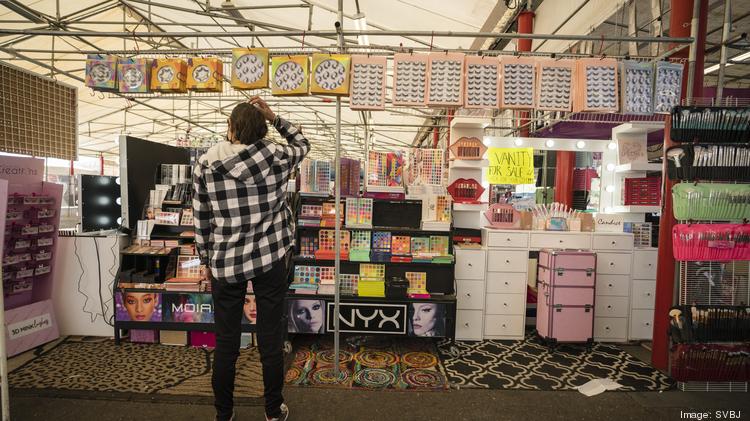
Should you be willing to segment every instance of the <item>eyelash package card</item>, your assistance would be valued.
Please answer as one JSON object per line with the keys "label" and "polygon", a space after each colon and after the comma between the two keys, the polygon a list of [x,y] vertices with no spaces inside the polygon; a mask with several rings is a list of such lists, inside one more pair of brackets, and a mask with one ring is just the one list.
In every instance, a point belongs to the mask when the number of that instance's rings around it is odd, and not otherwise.
{"label": "eyelash package card", "polygon": [[654,113],[671,113],[673,107],[680,104],[680,97],[682,85],[683,66],[680,64],[661,61],[656,63],[654,95]]}
{"label": "eyelash package card", "polygon": [[231,86],[235,89],[241,90],[267,88],[269,79],[268,75],[269,63],[269,50],[261,48],[238,48],[232,50],[232,69]]}
{"label": "eyelash package card", "polygon": [[187,92],[186,82],[187,76],[187,64],[184,60],[178,59],[155,59],[152,63],[150,87],[152,91],[182,93]]}
{"label": "eyelash package card", "polygon": [[574,78],[575,61],[567,60],[539,59],[536,64],[537,68],[538,81],[536,89],[536,109],[548,111],[570,111],[572,104],[572,86]]}
{"label": "eyelash package card", "polygon": [[465,79],[464,108],[474,108],[495,109],[499,107],[500,90],[498,81],[500,61],[495,57],[477,56],[466,56],[465,61],[466,70],[464,75]]}
{"label": "eyelash package card", "polygon": [[312,65],[310,85],[310,94],[334,95],[341,96],[349,95],[351,56],[342,54],[312,54]]}
{"label": "eyelash package card", "polygon": [[628,114],[653,115],[653,94],[654,68],[651,63],[642,63],[631,60],[626,60],[621,62],[622,104],[622,112]]}
{"label": "eyelash package card", "polygon": [[119,91],[130,93],[148,93],[150,90],[150,81],[151,59],[127,58],[122,58],[118,60],[117,75],[119,86]]}
{"label": "eyelash package card", "polygon": [[619,103],[618,74],[617,70],[618,64],[617,60],[613,59],[597,58],[577,59],[576,80],[576,92],[573,112],[586,111],[617,112]]}
{"label": "eyelash package card", "polygon": [[423,54],[395,54],[393,58],[393,93],[392,104],[395,106],[421,106],[426,104],[426,92],[427,66],[428,56]]}
{"label": "eyelash package card", "polygon": [[272,91],[272,95],[277,96],[294,96],[307,95],[308,91],[308,85],[309,65],[308,56],[304,55],[297,55],[295,56],[277,56],[272,59],[272,72],[273,76]]}
{"label": "eyelash package card", "polygon": [[213,58],[188,58],[188,71],[187,86],[189,90],[201,92],[223,92],[223,63],[221,59],[215,57]]}
{"label": "eyelash package card", "polygon": [[117,66],[119,57],[112,55],[95,55],[87,55],[86,66],[86,77],[85,75],[86,86],[99,91],[117,91],[119,87],[117,76]]}
{"label": "eyelash package card", "polygon": [[512,109],[527,109],[534,108],[535,76],[535,59],[516,57],[504,57],[500,59],[501,73],[501,108]]}
{"label": "eyelash package card", "polygon": [[352,67],[349,106],[351,110],[384,110],[385,105],[387,57],[381,56],[373,57],[361,55],[356,55],[351,58]]}
{"label": "eyelash package card", "polygon": [[463,76],[465,55],[461,53],[429,53],[428,58],[427,83],[428,89],[427,106],[439,106],[460,107],[463,102]]}

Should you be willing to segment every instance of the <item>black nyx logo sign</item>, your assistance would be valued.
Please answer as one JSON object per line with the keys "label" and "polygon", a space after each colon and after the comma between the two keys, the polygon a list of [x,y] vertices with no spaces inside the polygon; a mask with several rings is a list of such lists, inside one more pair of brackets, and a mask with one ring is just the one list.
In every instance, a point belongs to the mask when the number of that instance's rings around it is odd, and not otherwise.
{"label": "black nyx logo sign", "polygon": [[[374,332],[384,334],[394,334],[405,335],[407,322],[407,309],[406,304],[357,303],[340,303],[339,324],[339,328],[341,332],[363,333],[369,333]],[[327,302],[327,331],[334,332],[334,302]]]}

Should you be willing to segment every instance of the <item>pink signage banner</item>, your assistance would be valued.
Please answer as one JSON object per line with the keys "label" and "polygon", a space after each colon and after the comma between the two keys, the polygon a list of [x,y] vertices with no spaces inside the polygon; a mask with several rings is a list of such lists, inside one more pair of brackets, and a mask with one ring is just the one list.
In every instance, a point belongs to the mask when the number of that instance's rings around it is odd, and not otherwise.
{"label": "pink signage banner", "polygon": [[0,156],[0,179],[5,179],[10,184],[18,184],[37,183],[43,181],[44,173],[44,160],[39,158],[12,156]]}

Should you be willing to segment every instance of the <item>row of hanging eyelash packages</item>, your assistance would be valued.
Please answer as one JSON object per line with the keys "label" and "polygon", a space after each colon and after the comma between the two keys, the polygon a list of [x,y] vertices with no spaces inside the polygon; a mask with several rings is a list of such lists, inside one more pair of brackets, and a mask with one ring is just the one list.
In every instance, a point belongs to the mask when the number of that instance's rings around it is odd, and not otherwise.
{"label": "row of hanging eyelash packages", "polygon": [[[393,78],[391,103],[395,106],[417,106],[520,109],[535,109],[547,111],[600,112],[619,112],[631,114],[669,113],[679,101],[682,84],[683,65],[661,61],[654,63],[602,58],[566,59],[557,60],[544,58],[469,56],[462,53],[441,53],[423,54],[394,54],[392,61]],[[385,108],[388,65],[386,56],[333,54],[293,55],[277,55],[271,60],[267,49],[232,49],[231,78],[226,78],[235,90],[271,88],[273,96],[289,96],[314,94],[348,96],[350,108],[357,110],[381,110]],[[155,59],[89,55],[86,68],[86,84],[94,90],[136,93],[163,92],[223,92],[224,64],[221,58]]]}

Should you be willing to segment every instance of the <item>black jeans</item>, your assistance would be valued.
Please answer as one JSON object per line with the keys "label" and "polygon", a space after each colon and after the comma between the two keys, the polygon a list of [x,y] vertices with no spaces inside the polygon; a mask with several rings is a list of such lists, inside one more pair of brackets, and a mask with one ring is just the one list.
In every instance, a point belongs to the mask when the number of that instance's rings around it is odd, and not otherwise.
{"label": "black jeans", "polygon": [[[284,402],[282,394],[284,378],[283,342],[287,326],[284,322],[284,301],[287,289],[288,263],[286,258],[283,258],[268,271],[259,275],[252,279],[257,308],[257,320],[256,329],[263,374],[265,407],[266,414],[271,418],[280,416],[280,405]],[[233,411],[233,397],[236,366],[241,340],[241,323],[247,286],[247,282],[231,284],[213,279],[212,284],[212,292],[215,314],[216,347],[213,366],[212,383],[218,420],[222,421],[231,419]]]}

